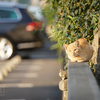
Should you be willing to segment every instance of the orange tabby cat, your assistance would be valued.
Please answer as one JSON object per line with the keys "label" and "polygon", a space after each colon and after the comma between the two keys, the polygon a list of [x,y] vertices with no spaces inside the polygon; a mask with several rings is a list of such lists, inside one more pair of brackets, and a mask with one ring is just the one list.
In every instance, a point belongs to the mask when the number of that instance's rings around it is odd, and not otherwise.
{"label": "orange tabby cat", "polygon": [[81,38],[79,39],[73,43],[69,44],[70,45],[64,44],[65,49],[69,59],[73,62],[80,62],[89,61],[91,58],[93,54],[93,49],[91,45],[87,42],[85,38]]}

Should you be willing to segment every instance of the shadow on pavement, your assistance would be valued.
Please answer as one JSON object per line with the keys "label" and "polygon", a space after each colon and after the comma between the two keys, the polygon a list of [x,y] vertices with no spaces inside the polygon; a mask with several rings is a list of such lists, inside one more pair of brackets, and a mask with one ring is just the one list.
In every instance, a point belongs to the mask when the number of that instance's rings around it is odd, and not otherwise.
{"label": "shadow on pavement", "polygon": [[[3,97],[2,95],[0,98],[0,100],[9,100],[7,99],[13,100],[11,99],[15,100],[13,99],[18,100],[16,99],[21,100],[62,100],[61,91],[58,90],[58,86],[49,86],[45,87],[40,87],[26,88],[5,88],[5,92]],[[13,93],[9,92],[12,91],[13,91]]]}

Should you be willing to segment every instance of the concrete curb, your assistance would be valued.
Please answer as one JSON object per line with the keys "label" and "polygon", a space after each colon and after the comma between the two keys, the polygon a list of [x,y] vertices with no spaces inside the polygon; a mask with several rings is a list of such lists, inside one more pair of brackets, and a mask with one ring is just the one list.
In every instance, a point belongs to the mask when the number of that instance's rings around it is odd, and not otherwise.
{"label": "concrete curb", "polygon": [[5,65],[0,68],[0,81],[3,80],[4,77],[8,75],[8,73],[12,71],[13,68],[21,62],[21,57],[18,55],[15,56],[11,59],[5,64],[3,64]]}

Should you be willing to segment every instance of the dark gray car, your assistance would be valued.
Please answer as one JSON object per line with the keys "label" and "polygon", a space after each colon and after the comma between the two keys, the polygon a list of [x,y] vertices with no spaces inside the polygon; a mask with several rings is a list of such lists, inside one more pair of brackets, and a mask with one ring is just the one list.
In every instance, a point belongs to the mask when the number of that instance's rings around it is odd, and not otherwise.
{"label": "dark gray car", "polygon": [[0,60],[5,60],[12,57],[16,50],[17,49],[34,48],[43,46],[42,45],[42,40],[39,34],[39,31],[36,31],[34,34],[31,32],[26,31],[26,26],[30,23],[35,22],[33,16],[31,19],[30,14],[27,10],[27,7],[24,5],[18,4],[7,2],[0,2]]}

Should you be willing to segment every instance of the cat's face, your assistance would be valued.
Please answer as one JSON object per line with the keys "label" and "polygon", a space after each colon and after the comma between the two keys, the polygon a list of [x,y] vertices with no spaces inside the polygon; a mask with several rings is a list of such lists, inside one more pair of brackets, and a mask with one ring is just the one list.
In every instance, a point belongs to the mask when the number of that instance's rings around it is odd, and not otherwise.
{"label": "cat's face", "polygon": [[69,45],[64,44],[65,50],[66,48],[66,53],[67,53],[69,57],[78,57],[80,54],[81,49],[79,43],[79,41],[75,41],[77,42],[72,43]]}

